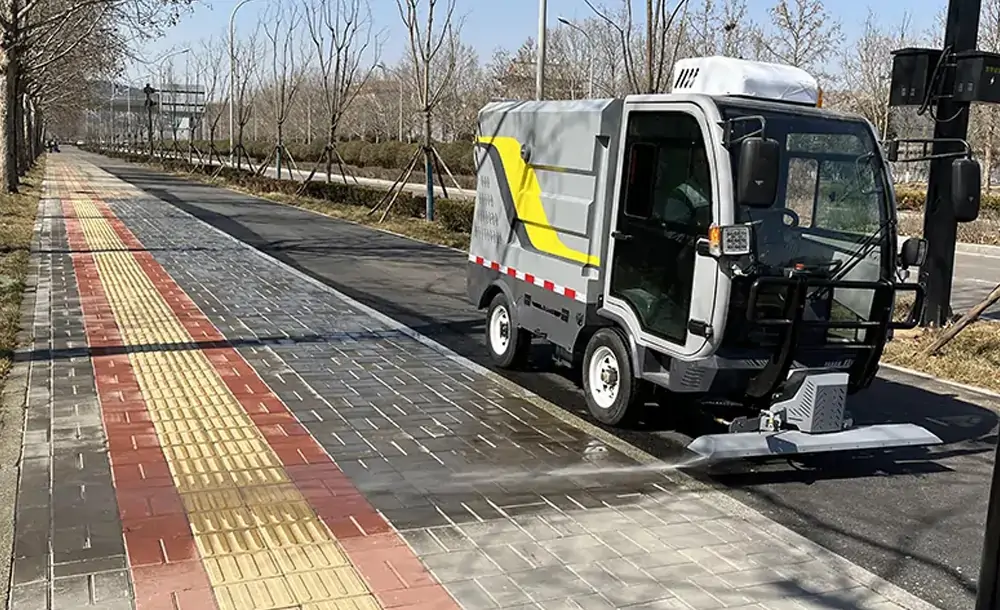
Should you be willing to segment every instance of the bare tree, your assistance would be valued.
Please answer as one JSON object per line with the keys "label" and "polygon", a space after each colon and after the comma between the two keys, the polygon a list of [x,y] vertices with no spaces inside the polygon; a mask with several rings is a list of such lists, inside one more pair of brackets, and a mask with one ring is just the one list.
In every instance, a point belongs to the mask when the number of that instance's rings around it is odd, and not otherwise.
{"label": "bare tree", "polygon": [[824,70],[824,61],[836,55],[843,40],[840,23],[827,12],[822,0],[779,0],[769,11],[772,22],[755,33],[756,43],[764,50],[764,59],[802,68],[821,78],[832,80],[832,76]]}
{"label": "bare tree", "polygon": [[[230,154],[238,170],[242,165],[244,158],[252,170],[253,163],[245,147],[244,138],[247,125],[253,116],[259,90],[252,85],[259,68],[259,61],[261,54],[261,46],[259,42],[259,27],[245,38],[235,42],[233,46],[234,64],[235,69],[231,85],[235,100],[234,116],[236,132],[235,145],[231,147]],[[216,173],[222,169],[221,165]]]}
{"label": "bare tree", "polygon": [[1,155],[4,163],[2,186],[7,192],[16,192],[18,180],[18,155],[19,137],[23,124],[20,112],[24,107],[21,101],[24,91],[23,75],[26,50],[46,39],[57,41],[62,50],[48,56],[50,61],[59,61],[61,53],[70,53],[94,28],[111,26],[120,31],[135,31],[147,36],[156,35],[164,26],[175,22],[181,9],[188,4],[186,0],[7,0],[0,4],[0,50],[5,86],[4,102],[0,107],[0,121],[3,131]]}
{"label": "bare tree", "polygon": [[[1000,142],[1000,109],[993,105],[983,104],[974,104],[971,110],[972,114],[970,121],[971,140],[982,156],[985,173],[984,187],[988,193],[992,190],[993,181],[992,177]],[[1000,0],[983,0],[981,12],[978,46],[981,50],[995,53],[1000,52]]]}
{"label": "bare tree", "polygon": [[888,137],[890,122],[890,108],[888,104],[892,69],[892,49],[904,47],[910,39],[911,19],[909,14],[905,12],[895,34],[880,26],[874,13],[870,9],[862,33],[856,42],[846,48],[841,61],[842,75],[846,89],[845,105],[850,110],[864,116],[875,125],[878,132],[883,138]]}
{"label": "bare tree", "polygon": [[747,54],[747,31],[753,32],[754,24],[748,20],[745,0],[702,0],[700,6],[692,9],[690,13],[689,38],[687,51],[696,56],[707,56],[720,54],[726,56],[742,58]]}
{"label": "bare tree", "polygon": [[[207,163],[218,160],[220,168],[224,162],[216,146],[218,127],[228,107],[229,81],[229,72],[227,67],[228,55],[228,40],[213,37],[202,42],[196,61],[198,73],[204,76],[204,114],[202,120],[203,130],[207,126],[208,144]],[[205,161],[199,151],[199,166]]]}
{"label": "bare tree", "polygon": [[[275,144],[270,155],[275,158],[278,180],[282,175],[282,162],[287,160],[293,166],[294,162],[284,145],[284,127],[296,95],[302,83],[309,61],[309,54],[300,46],[295,34],[303,19],[299,4],[284,5],[279,3],[273,17],[263,19],[263,29],[267,39],[270,58],[270,83],[263,82],[263,71],[258,72],[261,88],[269,88],[270,108],[275,124]],[[268,165],[270,157],[261,164],[259,171],[263,171]]]}
{"label": "bare tree", "polygon": [[[632,93],[658,93],[666,90],[683,34],[685,15],[688,0],[678,0],[673,8],[669,9],[667,0],[646,0],[645,35],[639,34],[635,26],[631,0],[624,0],[620,19],[613,19],[607,10],[595,6],[591,0],[584,0],[588,7],[617,32],[620,53],[623,57],[625,75]],[[636,60],[636,46],[641,43],[644,49]],[[681,27],[674,31],[673,26],[679,17]]]}
{"label": "bare tree", "polygon": [[[453,23],[455,0],[445,0],[444,13],[439,30],[435,31],[435,20],[440,0],[427,0],[423,17],[420,10],[424,0],[396,0],[401,18],[408,31],[410,56],[412,63],[414,83],[423,116],[423,141],[420,151],[424,157],[427,186],[426,203],[426,219],[431,222],[434,218],[434,166],[444,167],[448,171],[433,145],[433,113],[453,80],[456,69],[461,22]],[[392,187],[406,182],[420,155],[415,154],[404,172]],[[383,214],[384,218],[396,197],[396,193],[391,197]],[[373,210],[381,206],[381,201]],[[443,178],[440,185],[444,188]]]}
{"label": "bare tree", "polygon": [[338,130],[345,114],[368,82],[379,61],[380,44],[373,35],[371,10],[362,0],[306,0],[309,8],[307,22],[309,32],[316,50],[319,66],[319,82],[322,90],[327,122],[327,139],[323,152],[302,188],[313,178],[320,164],[325,163],[327,180],[331,179],[333,163],[337,164],[341,175],[346,184],[348,171],[347,165],[336,148]]}

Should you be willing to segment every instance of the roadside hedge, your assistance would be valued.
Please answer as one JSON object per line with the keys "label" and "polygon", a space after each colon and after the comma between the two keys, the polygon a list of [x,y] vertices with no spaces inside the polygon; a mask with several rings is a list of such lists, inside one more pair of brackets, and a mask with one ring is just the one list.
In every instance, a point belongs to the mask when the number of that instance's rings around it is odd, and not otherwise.
{"label": "roadside hedge", "polygon": [[[902,186],[897,186],[895,189],[897,200],[897,209],[903,211],[923,211],[926,203],[926,190]],[[991,193],[983,192],[981,202],[981,211],[1000,212],[1000,193]]]}
{"label": "roadside hedge", "polygon": [[[406,168],[414,153],[420,146],[415,143],[388,141],[374,143],[361,140],[351,140],[338,143],[336,148],[347,164],[361,168],[378,168],[401,171]],[[473,143],[469,140],[455,142],[439,142],[434,145],[451,172],[457,176],[475,176],[475,168],[473,162]],[[295,142],[286,144],[287,149],[302,170],[304,165],[314,164],[320,159],[325,147],[325,142],[317,141],[310,145]],[[246,142],[244,146],[252,158],[260,162],[271,154],[274,144],[269,142]],[[216,141],[216,148],[223,156],[228,155],[228,141]],[[195,145],[201,150],[209,150],[208,141],[196,141]]]}
{"label": "roadside hedge", "polygon": [[[371,208],[384,197],[386,190],[367,186],[340,182],[310,181],[302,194],[316,200]],[[253,175],[250,171],[226,167],[217,175],[227,184],[256,193],[279,193],[285,195],[294,195],[302,182]],[[474,205],[471,201],[436,198],[435,203],[435,221],[450,231],[471,233]],[[425,218],[425,196],[402,191],[397,197],[390,214],[397,217]],[[194,172],[204,175],[211,175],[217,168],[198,167],[180,159],[166,159],[160,162],[167,171]],[[91,149],[95,152],[129,161],[141,163],[148,162],[148,156],[129,153]]]}

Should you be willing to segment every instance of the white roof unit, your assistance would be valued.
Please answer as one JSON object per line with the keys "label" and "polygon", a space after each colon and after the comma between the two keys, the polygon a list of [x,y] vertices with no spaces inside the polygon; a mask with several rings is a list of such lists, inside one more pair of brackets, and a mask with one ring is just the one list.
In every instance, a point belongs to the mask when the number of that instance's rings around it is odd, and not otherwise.
{"label": "white roof unit", "polygon": [[752,97],[770,100],[805,104],[816,106],[820,104],[820,91],[816,79],[802,69],[786,65],[744,60],[730,57],[710,56],[679,60],[675,65],[673,80],[673,93],[697,93],[722,96],[727,95]]}

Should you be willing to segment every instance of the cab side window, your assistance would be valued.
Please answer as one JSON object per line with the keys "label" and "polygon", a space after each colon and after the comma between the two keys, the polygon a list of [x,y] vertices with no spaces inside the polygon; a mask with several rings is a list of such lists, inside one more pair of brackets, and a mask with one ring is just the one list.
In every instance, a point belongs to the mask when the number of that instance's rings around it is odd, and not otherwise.
{"label": "cab side window", "polygon": [[705,144],[698,119],[683,111],[630,112],[623,167],[622,187],[617,225],[618,232],[611,269],[610,293],[628,304],[645,331],[677,344],[685,343],[691,302],[697,239],[706,235],[712,218],[712,185]]}
{"label": "cab side window", "polygon": [[674,225],[676,230],[684,228],[702,234],[706,232],[711,221],[712,186],[706,148],[697,120],[690,115],[679,113],[663,114],[633,114],[628,137],[623,211],[626,215],[644,219],[653,219]]}

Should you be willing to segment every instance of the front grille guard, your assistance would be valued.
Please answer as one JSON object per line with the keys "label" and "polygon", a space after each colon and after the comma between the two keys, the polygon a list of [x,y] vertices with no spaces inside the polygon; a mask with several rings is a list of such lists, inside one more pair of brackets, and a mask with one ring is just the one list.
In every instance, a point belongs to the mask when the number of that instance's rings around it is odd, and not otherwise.
{"label": "front grille guard", "polygon": [[[773,395],[780,390],[795,359],[798,340],[802,330],[808,328],[865,330],[864,340],[848,345],[859,352],[849,370],[849,393],[869,386],[874,378],[890,330],[911,329],[917,326],[925,295],[922,285],[910,283],[894,283],[887,280],[872,281],[834,280],[798,275],[785,277],[762,277],[755,280],[751,287],[745,314],[749,323],[782,329],[781,336],[767,364],[750,382],[747,391],[748,402],[765,408]],[[868,320],[806,320],[803,316],[812,290],[829,291],[838,289],[873,290],[871,314]],[[784,289],[784,308],[780,317],[758,317],[757,303],[764,289],[777,287]],[[914,292],[914,304],[906,320],[899,322],[893,321],[894,296],[901,292]],[[831,349],[844,349],[843,343],[822,346]]]}

